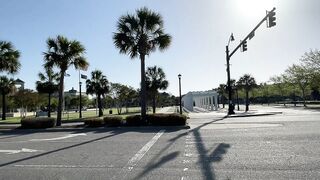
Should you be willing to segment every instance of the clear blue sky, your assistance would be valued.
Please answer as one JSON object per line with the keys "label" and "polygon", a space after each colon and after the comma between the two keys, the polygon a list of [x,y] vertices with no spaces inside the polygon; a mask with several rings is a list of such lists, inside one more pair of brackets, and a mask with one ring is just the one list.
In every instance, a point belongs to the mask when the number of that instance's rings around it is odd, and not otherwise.
{"label": "clear blue sky", "polygon": [[[248,42],[248,51],[243,53],[238,52],[231,58],[231,77],[237,79],[246,72],[252,74],[258,82],[268,81],[271,76],[282,73],[291,63],[297,63],[304,52],[320,47],[320,19],[320,0],[309,0],[305,1],[297,0],[201,0],[194,1],[178,0],[45,0],[1,0],[0,11],[0,39],[12,42],[22,55],[20,59],[22,66],[21,71],[13,77],[25,80],[27,88],[34,89],[38,72],[42,71],[43,57],[42,53],[46,50],[45,39],[59,35],[63,35],[69,38],[79,40],[86,48],[86,56],[91,65],[85,75],[96,69],[102,70],[110,82],[117,82],[138,88],[140,80],[140,63],[138,59],[132,60],[126,55],[119,54],[112,42],[112,33],[116,31],[116,23],[121,14],[132,13],[138,8],[145,6],[161,14],[164,19],[166,32],[172,35],[172,45],[167,51],[151,54],[146,61],[147,66],[157,65],[163,68],[170,83],[167,91],[175,95],[178,95],[178,74],[182,73],[182,93],[198,90],[208,90],[226,82],[225,51],[225,46],[232,31],[236,40],[231,45],[231,49],[264,17],[265,11],[276,7],[277,26],[268,29],[264,23],[257,31],[254,38]],[[66,90],[73,88],[78,89],[78,73],[72,68],[67,72],[72,76],[65,78]]]}

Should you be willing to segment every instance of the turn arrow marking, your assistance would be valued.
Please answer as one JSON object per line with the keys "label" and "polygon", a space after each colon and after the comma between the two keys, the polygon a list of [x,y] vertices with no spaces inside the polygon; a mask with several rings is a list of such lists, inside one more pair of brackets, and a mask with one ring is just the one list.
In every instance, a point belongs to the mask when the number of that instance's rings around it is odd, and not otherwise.
{"label": "turn arrow marking", "polygon": [[25,153],[30,153],[40,151],[38,150],[31,149],[23,148],[20,150],[0,150],[0,153],[12,154]]}
{"label": "turn arrow marking", "polygon": [[65,139],[74,137],[79,136],[85,136],[88,134],[82,133],[78,133],[76,134],[71,134],[64,136],[55,138],[41,139],[32,139],[28,141],[52,141]]}

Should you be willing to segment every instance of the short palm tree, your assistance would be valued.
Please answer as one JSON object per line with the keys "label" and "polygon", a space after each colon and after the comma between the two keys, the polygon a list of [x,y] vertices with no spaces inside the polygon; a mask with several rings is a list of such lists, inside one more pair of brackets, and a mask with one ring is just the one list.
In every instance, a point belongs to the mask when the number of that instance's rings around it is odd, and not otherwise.
{"label": "short palm tree", "polygon": [[152,11],[145,7],[140,9],[136,10],[136,14],[132,15],[128,14],[123,16],[118,20],[117,27],[117,32],[113,35],[114,44],[119,50],[120,48],[120,53],[127,54],[132,58],[140,58],[141,64],[141,115],[143,120],[146,121],[146,95],[145,72],[145,56],[156,50],[158,48],[161,50],[168,48],[171,42],[171,36],[164,32],[163,21],[161,15]]}
{"label": "short palm tree", "polygon": [[78,41],[74,40],[71,41],[66,38],[62,36],[58,36],[55,38],[49,38],[46,43],[47,43],[47,52],[44,52],[45,67],[49,68],[56,67],[60,70],[59,87],[59,98],[58,102],[57,121],[57,126],[61,125],[62,106],[63,100],[64,83],[64,79],[67,70],[70,66],[74,66],[76,70],[77,69],[86,70],[89,64],[88,63],[84,56],[85,50],[84,46]]}
{"label": "short palm tree", "polygon": [[106,76],[103,75],[101,71],[97,70],[93,71],[92,70],[91,75],[92,77],[86,81],[86,93],[89,94],[95,94],[97,98],[99,111],[99,117],[103,116],[102,103],[102,97],[109,93],[109,83],[106,77]]}
{"label": "short palm tree", "polygon": [[13,79],[9,79],[5,76],[0,76],[0,89],[2,97],[2,120],[6,120],[6,95],[13,91],[14,87],[15,87],[15,83]]}
{"label": "short palm tree", "polygon": [[246,111],[250,110],[249,109],[249,91],[256,87],[257,87],[256,81],[255,80],[253,76],[252,78],[252,76],[248,74],[245,74],[241,77],[240,78],[237,83],[237,86],[245,90],[246,96]]}
{"label": "short palm tree", "polygon": [[21,65],[19,61],[20,54],[18,50],[17,49],[16,51],[11,43],[12,42],[0,41],[0,72],[6,71],[7,72],[12,73],[16,73],[20,69]]}
{"label": "short palm tree", "polygon": [[157,112],[156,111],[156,97],[158,93],[158,90],[163,90],[167,89],[169,83],[168,82],[166,79],[166,76],[164,72],[160,67],[155,66],[153,67],[149,67],[147,68],[146,77],[146,84],[147,90],[150,94],[152,98],[152,103],[153,113]]}
{"label": "short palm tree", "polygon": [[217,91],[220,95],[223,106],[222,108],[225,108],[225,103],[226,97],[225,97],[227,93],[226,87],[228,87],[224,84],[219,84],[219,88],[218,86]]}
{"label": "short palm tree", "polygon": [[45,73],[41,73],[41,72],[38,74],[40,81],[37,81],[36,84],[36,88],[39,93],[47,93],[48,95],[48,117],[51,117],[51,95],[55,92],[57,92],[59,88],[58,87],[59,73],[55,73],[51,68],[45,68]]}

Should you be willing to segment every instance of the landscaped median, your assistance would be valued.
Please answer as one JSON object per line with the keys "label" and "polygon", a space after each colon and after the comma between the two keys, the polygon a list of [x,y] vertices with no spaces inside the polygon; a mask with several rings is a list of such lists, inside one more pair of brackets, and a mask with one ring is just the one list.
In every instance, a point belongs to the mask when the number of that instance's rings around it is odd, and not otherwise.
{"label": "landscaped median", "polygon": [[123,118],[120,116],[109,116],[101,117],[89,118],[84,121],[84,124],[89,127],[101,127],[106,126],[110,127],[127,126],[185,126],[186,124],[187,118],[185,115],[175,114],[148,114],[147,117],[147,122],[143,121],[140,115],[134,115],[125,117],[127,118]]}
{"label": "landscaped median", "polygon": [[27,129],[34,129],[45,128],[49,128],[54,127],[56,123],[56,119],[55,118],[43,117],[26,117],[21,119],[21,127]]}
{"label": "landscaped median", "polygon": [[[21,119],[21,128],[26,129],[37,129],[54,128],[52,127],[59,128],[68,128],[103,127],[134,127],[141,126],[139,127],[151,126],[182,126],[187,127],[187,116],[175,113],[173,114],[146,114],[147,121],[143,121],[140,115],[122,116],[114,115],[110,115],[102,117],[89,117],[80,119],[75,122],[69,123],[63,123],[61,127],[55,127],[56,122],[56,118],[42,117],[27,117]],[[19,128],[19,124],[13,126],[13,125],[1,127],[3,129],[12,129]],[[80,123],[83,122],[83,124]]]}

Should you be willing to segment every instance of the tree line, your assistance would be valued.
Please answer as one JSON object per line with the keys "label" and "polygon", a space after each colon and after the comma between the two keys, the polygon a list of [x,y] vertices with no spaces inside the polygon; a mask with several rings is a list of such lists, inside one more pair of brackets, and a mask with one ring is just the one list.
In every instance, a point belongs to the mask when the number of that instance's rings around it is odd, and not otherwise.
{"label": "tree line", "polygon": [[[168,86],[168,82],[162,69],[156,66],[150,67],[145,72],[145,62],[146,56],[158,49],[162,51],[168,48],[171,42],[171,35],[164,33],[164,23],[161,15],[144,7],[137,10],[135,14],[128,14],[120,17],[116,27],[117,31],[113,35],[113,42],[115,47],[119,49],[119,53],[129,55],[130,59],[139,58],[141,63],[141,88],[137,90],[127,86],[116,83],[112,83],[108,81],[106,76],[99,70],[91,71],[91,79],[86,80],[86,93],[95,95],[98,104],[99,112],[99,116],[103,116],[102,105],[108,94],[121,114],[120,106],[129,105],[129,99],[139,95],[140,99],[139,104],[141,108],[142,121],[146,121],[147,100],[148,95],[152,101],[153,112],[155,112],[156,96],[159,94],[157,90],[165,90]],[[53,93],[58,92],[57,119],[57,126],[61,126],[62,106],[63,108],[64,79],[67,74],[66,71],[71,67],[77,70],[88,70],[89,62],[85,56],[85,48],[78,40],[70,40],[63,36],[59,35],[55,38],[50,38],[46,41],[47,49],[43,54],[44,64],[44,73],[39,74],[39,81],[36,82],[38,92],[44,93],[48,94],[48,116],[50,116],[51,108],[51,98]],[[17,73],[21,67],[19,60],[20,52],[14,48],[11,42],[4,41],[0,41],[0,72],[11,74]],[[6,100],[6,96],[14,91],[14,80],[2,75],[0,78],[0,85],[2,97],[2,112],[7,112]],[[6,113],[2,113],[2,119],[5,119]],[[162,94],[164,98],[167,94]]]}
{"label": "tree line", "polygon": [[[263,104],[276,103],[285,105],[289,103],[295,106],[298,103],[302,103],[305,107],[309,103],[317,103],[320,99],[320,95],[319,91],[320,85],[320,51],[316,49],[305,53],[299,60],[299,63],[290,65],[282,74],[271,77],[269,81],[258,84],[256,83],[255,78],[248,74],[243,75],[238,81],[231,79],[233,103],[238,104],[237,100],[242,104],[246,104],[246,110],[249,110],[249,103],[258,103]],[[226,104],[228,100],[227,97],[227,88],[226,84],[221,84],[216,89],[220,95],[219,99],[221,104]]]}

